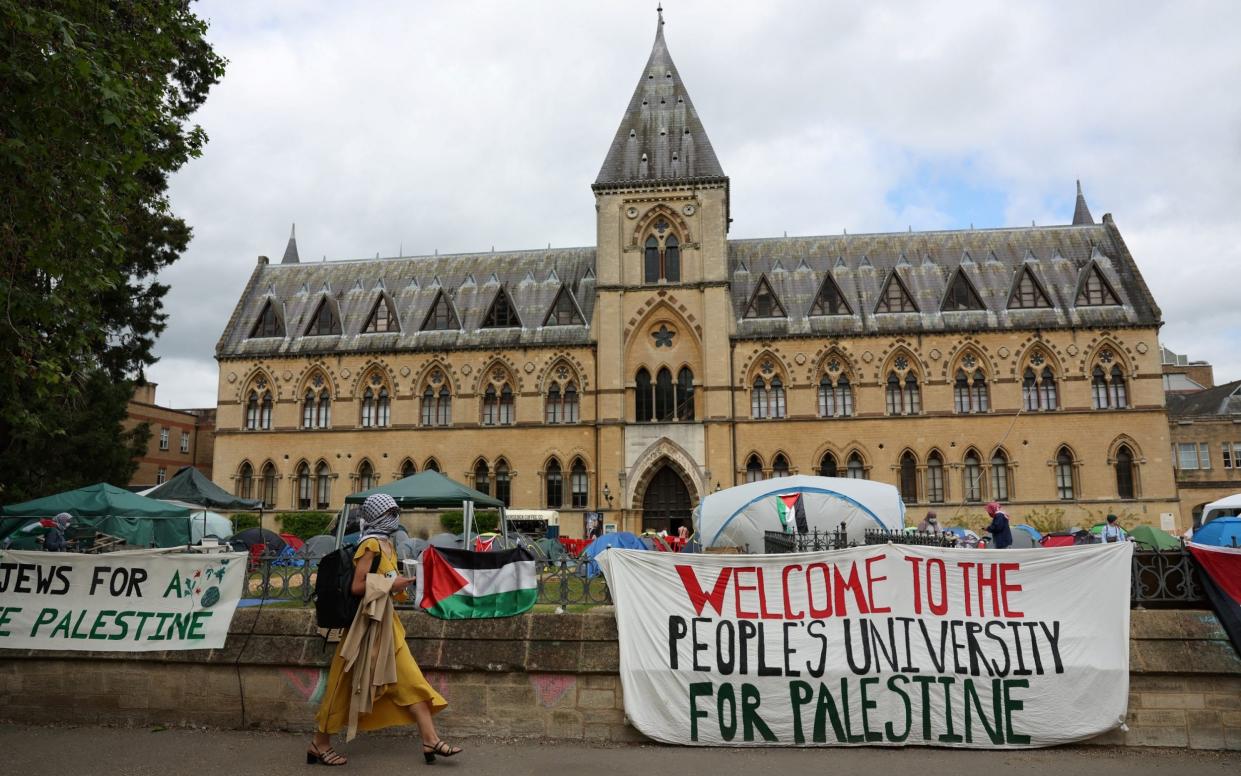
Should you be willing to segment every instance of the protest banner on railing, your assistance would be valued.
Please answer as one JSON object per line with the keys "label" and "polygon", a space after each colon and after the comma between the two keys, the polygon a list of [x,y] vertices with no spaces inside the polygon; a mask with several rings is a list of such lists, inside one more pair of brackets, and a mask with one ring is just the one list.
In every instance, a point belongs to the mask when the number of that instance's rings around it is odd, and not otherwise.
{"label": "protest banner on railing", "polygon": [[1048,746],[1088,738],[1123,724],[1128,704],[1131,543],[1046,550],[969,550],[889,544],[818,553],[771,555],[685,555],[610,549],[599,557],[616,607],[625,711],[633,726],[651,738],[677,744],[750,746],[921,745],[987,748]]}
{"label": "protest banner on railing", "polygon": [[0,551],[0,648],[133,652],[222,648],[241,594],[246,563],[244,554],[169,554],[163,551],[140,550],[101,554]]}

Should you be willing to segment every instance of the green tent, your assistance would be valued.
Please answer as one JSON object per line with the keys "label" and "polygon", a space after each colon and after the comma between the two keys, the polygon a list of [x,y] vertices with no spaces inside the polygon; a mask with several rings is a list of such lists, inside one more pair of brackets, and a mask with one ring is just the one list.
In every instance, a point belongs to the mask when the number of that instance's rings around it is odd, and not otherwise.
{"label": "green tent", "polygon": [[1181,543],[1179,539],[1160,529],[1147,525],[1141,525],[1136,527],[1130,532],[1130,536],[1138,545],[1140,549],[1151,550],[1172,550],[1181,548]]}
{"label": "green tent", "polygon": [[442,474],[432,470],[428,470],[397,480],[390,483],[347,496],[345,500],[347,504],[361,504],[368,496],[381,493],[389,495],[403,508],[435,508],[456,507],[467,501],[473,502],[476,506],[503,507],[502,501],[456,482]]}
{"label": "green tent", "polygon": [[178,501],[214,509],[234,510],[251,509],[258,509],[262,507],[262,501],[234,496],[216,484],[192,466],[185,466],[178,470],[173,477],[145,494],[147,498],[169,501]]}
{"label": "green tent", "polygon": [[189,509],[138,495],[105,483],[100,483],[83,488],[0,508],[0,515],[9,519],[0,520],[0,539],[29,522],[28,518],[51,517],[63,512],[74,516],[74,525],[124,539],[128,545],[136,547],[169,547],[188,543],[190,539]]}

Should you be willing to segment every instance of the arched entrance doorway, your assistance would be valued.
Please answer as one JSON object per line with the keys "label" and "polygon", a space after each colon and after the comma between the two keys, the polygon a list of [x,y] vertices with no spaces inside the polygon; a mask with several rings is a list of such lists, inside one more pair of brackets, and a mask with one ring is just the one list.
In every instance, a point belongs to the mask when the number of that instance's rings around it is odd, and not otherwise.
{"label": "arched entrance doorway", "polygon": [[692,506],[690,492],[682,476],[671,466],[665,463],[651,478],[647,485],[643,498],[643,530],[666,531],[674,536],[680,526],[684,525],[692,531]]}

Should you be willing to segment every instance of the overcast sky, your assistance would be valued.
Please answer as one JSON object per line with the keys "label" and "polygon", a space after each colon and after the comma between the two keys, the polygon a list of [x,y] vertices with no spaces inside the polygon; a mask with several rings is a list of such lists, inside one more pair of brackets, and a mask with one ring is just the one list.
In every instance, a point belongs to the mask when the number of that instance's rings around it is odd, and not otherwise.
{"label": "overcast sky", "polygon": [[[823,234],[1069,223],[1077,177],[1096,218],[1111,211],[1164,313],[1163,344],[1215,364],[1217,381],[1241,377],[1241,308],[1236,281],[1241,264],[1241,3],[1233,2],[744,2],[665,0],[666,40],[732,187],[732,238]],[[182,259],[165,273],[169,324],[155,348],[162,361],[148,371],[162,405],[214,407],[217,381],[214,347],[260,253],[278,261],[294,221],[302,261],[541,247],[595,245],[592,183],[645,63],[655,33],[655,2],[243,2],[220,0],[197,3],[215,47],[230,63],[197,119],[211,136],[204,155],[173,178],[173,208],[193,226],[194,240]]]}

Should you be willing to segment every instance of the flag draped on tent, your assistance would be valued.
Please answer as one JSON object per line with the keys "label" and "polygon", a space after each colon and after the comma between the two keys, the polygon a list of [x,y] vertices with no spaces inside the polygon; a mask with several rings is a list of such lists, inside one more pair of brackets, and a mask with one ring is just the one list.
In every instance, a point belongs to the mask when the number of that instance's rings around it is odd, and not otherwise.
{"label": "flag draped on tent", "polygon": [[1241,549],[1204,545],[1190,542],[1189,549],[1203,571],[1202,580],[1211,604],[1237,652],[1241,655]]}
{"label": "flag draped on tent", "polygon": [[532,609],[537,597],[537,581],[533,555],[523,548],[492,552],[475,552],[437,547],[428,547],[421,556],[419,588],[421,592],[420,606],[433,616],[443,619],[495,618],[513,616]]}
{"label": "flag draped on tent", "polygon": [[804,505],[804,501],[801,493],[779,494],[777,507],[778,515],[783,530],[788,533],[793,531],[790,518],[795,522],[796,532],[803,533],[809,533],[808,522]]}

